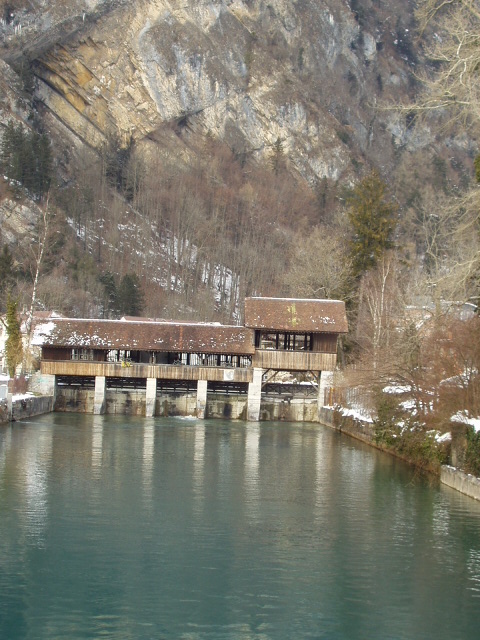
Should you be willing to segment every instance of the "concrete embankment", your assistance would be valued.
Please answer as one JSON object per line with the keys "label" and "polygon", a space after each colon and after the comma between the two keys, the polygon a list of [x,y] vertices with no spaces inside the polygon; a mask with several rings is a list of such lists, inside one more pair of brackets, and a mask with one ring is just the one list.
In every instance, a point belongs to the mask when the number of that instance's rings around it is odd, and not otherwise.
{"label": "concrete embankment", "polygon": [[331,407],[323,407],[319,409],[319,418],[320,422],[338,431],[349,435],[370,445],[374,446],[374,430],[372,422],[349,416],[344,416],[337,412]]}
{"label": "concrete embankment", "polygon": [[441,469],[441,473],[440,478],[442,483],[464,494],[477,500],[480,500],[480,478],[465,473],[454,467],[443,465]]}
{"label": "concrete embankment", "polygon": [[12,402],[11,416],[11,420],[16,421],[21,420],[35,416],[48,413],[53,411],[54,399],[54,395],[50,396],[31,396],[21,399]]}
{"label": "concrete embankment", "polygon": [[8,399],[0,402],[0,423],[12,421],[17,421],[43,414],[53,411],[54,399],[54,396],[29,396],[13,400],[10,408]]}
{"label": "concrete embankment", "polygon": [[[348,416],[344,416],[337,412],[332,408],[323,407],[319,411],[319,418],[322,423],[340,432],[345,433],[355,438],[382,450],[395,455],[392,451],[378,446],[374,441],[374,428],[372,423]],[[467,474],[456,468],[446,465],[442,465],[440,472],[440,482],[466,495],[475,499],[480,500],[480,478]],[[452,446],[456,443],[452,441]]]}
{"label": "concrete embankment", "polygon": [[0,400],[0,424],[4,423],[9,421],[9,417],[8,404],[6,399],[2,400]]}

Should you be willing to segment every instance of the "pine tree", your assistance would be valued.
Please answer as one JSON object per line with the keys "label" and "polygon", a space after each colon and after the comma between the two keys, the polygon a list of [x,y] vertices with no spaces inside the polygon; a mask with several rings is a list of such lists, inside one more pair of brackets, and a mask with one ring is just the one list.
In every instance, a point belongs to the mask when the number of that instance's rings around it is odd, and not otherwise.
{"label": "pine tree", "polygon": [[272,168],[276,176],[284,169],[286,165],[286,161],[284,149],[281,139],[278,137],[276,141],[273,146],[273,151],[271,159]]}
{"label": "pine tree", "polygon": [[8,121],[2,142],[0,163],[4,174],[9,180],[16,194],[20,193],[21,187],[37,199],[41,199],[49,190],[52,172],[52,157],[49,140],[47,136],[34,131],[26,133],[20,123],[16,127],[12,121]]}
{"label": "pine tree", "polygon": [[350,244],[350,250],[352,262],[352,272],[355,277],[359,277],[367,271],[375,267],[380,257],[389,249],[393,247],[391,238],[396,225],[395,217],[396,209],[393,203],[389,202],[386,195],[386,186],[377,173],[374,171],[357,184],[346,200],[349,206],[348,217],[353,229],[354,234]]}
{"label": "pine tree", "polygon": [[139,316],[143,310],[144,306],[144,296],[138,277],[135,273],[131,273],[124,276],[121,281],[118,290],[118,299],[120,311],[121,314],[135,316]]}
{"label": "pine tree", "polygon": [[48,137],[44,134],[32,132],[30,139],[30,146],[32,150],[33,159],[32,166],[32,185],[31,190],[37,197],[42,198],[48,191],[50,187],[52,170],[52,156]]}
{"label": "pine tree", "polygon": [[0,310],[2,311],[7,307],[4,298],[6,293],[13,284],[14,280],[14,276],[13,257],[7,245],[5,243],[0,254]]}
{"label": "pine tree", "polygon": [[116,285],[114,275],[108,271],[101,275],[99,279],[104,288],[103,309],[103,316],[107,318],[118,315],[118,310],[119,304],[117,287]]}
{"label": "pine tree", "polygon": [[5,350],[8,372],[11,378],[15,377],[15,373],[18,365],[22,362],[23,352],[22,338],[21,334],[20,323],[17,311],[17,302],[9,297],[7,303],[6,323],[7,337]]}

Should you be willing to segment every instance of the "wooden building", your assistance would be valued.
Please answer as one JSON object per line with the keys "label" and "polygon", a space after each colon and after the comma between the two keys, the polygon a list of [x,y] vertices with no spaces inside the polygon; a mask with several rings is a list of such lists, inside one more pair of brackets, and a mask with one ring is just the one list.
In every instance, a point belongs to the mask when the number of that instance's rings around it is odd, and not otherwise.
{"label": "wooden building", "polygon": [[337,341],[338,335],[347,332],[347,325],[344,302],[331,300],[289,299],[250,297],[245,300],[245,327],[255,330],[255,353],[252,365],[267,370],[302,371],[320,372],[325,371],[332,371],[336,365]]}
{"label": "wooden building", "polygon": [[207,412],[207,394],[236,395],[235,410],[223,408],[223,416],[258,420],[260,415],[263,375],[268,371],[311,371],[320,379],[321,372],[335,369],[337,336],[347,330],[344,303],[339,301],[260,298],[247,298],[245,304],[245,326],[229,326],[213,323],[166,322],[143,320],[102,320],[52,319],[36,327],[34,341],[42,348],[41,373],[54,376],[58,409],[68,393],[89,392],[93,400],[83,408],[99,414],[109,410],[109,392],[116,390],[134,390],[143,400],[142,415],[169,414],[160,398],[172,396],[176,389],[195,395],[195,407],[185,411],[204,417]]}

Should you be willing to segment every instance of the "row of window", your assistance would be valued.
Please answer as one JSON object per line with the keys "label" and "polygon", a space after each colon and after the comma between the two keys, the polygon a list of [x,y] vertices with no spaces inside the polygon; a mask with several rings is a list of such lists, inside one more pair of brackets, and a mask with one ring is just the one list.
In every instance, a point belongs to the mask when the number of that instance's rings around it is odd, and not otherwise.
{"label": "row of window", "polygon": [[255,338],[255,346],[260,349],[275,350],[298,351],[311,351],[313,347],[313,334],[309,333],[305,334],[299,334],[287,332],[266,332],[256,331]]}
{"label": "row of window", "polygon": [[[246,367],[251,366],[251,356],[235,356],[211,354],[187,353],[170,354],[158,352],[132,352],[128,350],[109,350],[106,356],[106,361],[127,363],[134,362],[156,364],[176,364],[197,366]],[[255,331],[255,347],[261,349],[283,351],[313,351],[313,333],[299,334],[287,332],[267,332]],[[72,351],[72,360],[80,360],[91,361],[95,358],[93,349],[75,348]]]}
{"label": "row of window", "polygon": [[[106,362],[113,363],[120,363],[125,366],[129,366],[133,363],[154,364],[163,364],[197,366],[211,366],[239,368],[251,367],[252,362],[250,356],[227,355],[217,354],[185,353],[142,352],[126,350],[109,350],[106,354]],[[72,351],[71,359],[77,361],[94,361],[94,350],[82,348],[74,348]]]}

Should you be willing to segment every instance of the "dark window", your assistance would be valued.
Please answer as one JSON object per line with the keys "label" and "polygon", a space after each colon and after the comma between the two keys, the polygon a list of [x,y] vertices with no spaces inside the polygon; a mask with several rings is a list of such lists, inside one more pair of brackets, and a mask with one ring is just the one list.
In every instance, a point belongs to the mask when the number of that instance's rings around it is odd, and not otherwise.
{"label": "dark window", "polygon": [[284,332],[259,332],[258,338],[256,346],[261,349],[272,350],[301,351],[312,351],[312,334]]}

